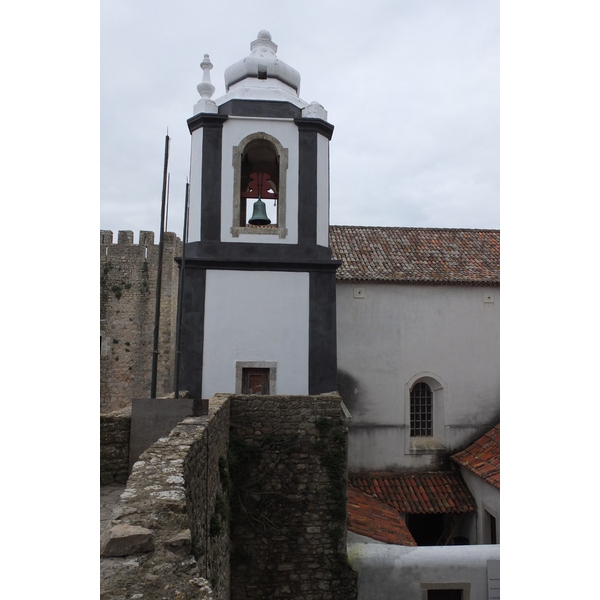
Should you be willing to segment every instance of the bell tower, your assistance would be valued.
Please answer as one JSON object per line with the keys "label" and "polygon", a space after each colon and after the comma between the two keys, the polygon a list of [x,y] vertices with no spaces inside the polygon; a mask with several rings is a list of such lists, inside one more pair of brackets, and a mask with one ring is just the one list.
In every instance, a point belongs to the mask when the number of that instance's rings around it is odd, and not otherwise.
{"label": "bell tower", "polygon": [[277,46],[264,29],[250,45],[251,54],[225,70],[225,95],[213,101],[214,87],[210,80],[211,63],[207,54],[202,62],[203,78],[198,87],[200,98],[188,123],[192,139],[191,150],[188,239],[185,250],[184,288],[181,306],[181,389],[189,389],[193,398],[207,398],[218,392],[285,394],[316,394],[335,391],[337,362],[336,347],[335,272],[340,263],[332,260],[329,245],[329,144],[333,131],[324,108],[316,102],[308,103],[299,97],[300,73],[277,58]]}

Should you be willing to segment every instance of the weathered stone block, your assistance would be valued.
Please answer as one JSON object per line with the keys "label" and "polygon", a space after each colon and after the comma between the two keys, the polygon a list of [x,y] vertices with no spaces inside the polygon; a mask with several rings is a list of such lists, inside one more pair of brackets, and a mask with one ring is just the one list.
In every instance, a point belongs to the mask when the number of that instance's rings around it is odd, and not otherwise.
{"label": "weathered stone block", "polygon": [[137,526],[123,524],[119,524],[106,529],[102,535],[101,544],[101,556],[108,557],[113,557],[150,552],[154,550],[154,534],[152,530]]}

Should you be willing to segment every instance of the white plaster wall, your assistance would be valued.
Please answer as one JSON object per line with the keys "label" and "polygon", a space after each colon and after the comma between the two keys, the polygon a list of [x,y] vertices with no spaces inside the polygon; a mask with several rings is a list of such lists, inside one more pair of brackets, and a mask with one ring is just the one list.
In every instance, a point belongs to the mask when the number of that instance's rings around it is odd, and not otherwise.
{"label": "white plaster wall", "polygon": [[277,365],[277,378],[276,385],[278,394],[308,394],[309,273],[262,272],[252,271],[223,271],[207,270],[204,336],[204,361],[202,397],[209,398],[218,392],[235,393],[236,361],[275,361]]}
{"label": "white plaster wall", "polygon": [[325,247],[329,247],[329,204],[330,200],[329,189],[329,142],[326,137],[318,134],[317,149],[317,155],[318,159],[317,168],[317,244]]}
{"label": "white plaster wall", "polygon": [[[222,156],[221,225],[221,242],[297,244],[298,238],[298,129],[292,119],[261,119],[242,117],[229,117],[223,126]],[[288,149],[288,162],[286,192],[286,225],[288,232],[286,238],[280,239],[278,235],[241,234],[237,237],[232,237],[231,230],[233,219],[234,175],[232,158],[234,147],[239,145],[246,136],[260,131],[264,132],[276,138],[284,148]]]}
{"label": "white plaster wall", "polygon": [[[499,415],[499,329],[500,295],[499,288],[377,284],[342,284],[337,285],[338,370],[346,384],[340,386],[344,401],[352,416],[349,447],[349,465],[350,469],[427,468],[430,464],[433,454],[407,454],[408,416],[408,383],[421,373],[435,374],[444,384],[444,394],[442,442],[450,452],[495,424]],[[354,288],[362,288],[362,298],[354,298]],[[494,303],[484,302],[484,296],[493,295]]]}
{"label": "white plaster wall", "polygon": [[189,216],[188,235],[188,242],[200,241],[201,225],[201,192],[202,170],[202,150],[203,128],[199,128],[194,131],[191,136],[190,180]]}
{"label": "white plaster wall", "polygon": [[483,530],[484,524],[484,510],[489,512],[497,519],[498,533],[498,541],[500,541],[499,537],[500,519],[500,491],[489,483],[465,469],[461,467],[461,473],[474,498],[477,512],[477,516],[474,527],[476,531],[470,532],[470,539],[475,539],[477,544],[484,542],[484,534]]}
{"label": "white plaster wall", "polygon": [[358,572],[358,600],[423,600],[421,583],[470,583],[470,600],[486,600],[488,596],[488,587],[487,560],[500,560],[500,549],[498,545],[427,547],[410,547],[382,544],[373,544],[351,543],[348,547],[348,557],[351,567]]}

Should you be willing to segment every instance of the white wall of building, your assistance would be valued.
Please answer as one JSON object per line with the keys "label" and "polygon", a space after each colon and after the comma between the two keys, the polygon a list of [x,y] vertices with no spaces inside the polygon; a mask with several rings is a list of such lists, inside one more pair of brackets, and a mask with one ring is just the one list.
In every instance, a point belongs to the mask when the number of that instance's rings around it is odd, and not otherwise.
{"label": "white wall of building", "polygon": [[317,141],[318,162],[317,167],[317,244],[325,247],[329,247],[329,203],[330,199],[329,180],[329,141],[320,134]]}
{"label": "white wall of building", "polygon": [[192,132],[191,141],[190,176],[189,218],[188,233],[188,242],[194,242],[199,241],[201,236],[201,192],[202,170],[202,154],[203,128],[199,128]]}
{"label": "white wall of building", "polygon": [[499,330],[500,296],[499,288],[381,284],[353,284],[337,283],[337,313],[339,390],[352,416],[350,431],[349,469],[428,468],[436,451],[411,451],[409,441],[409,386],[421,377],[436,380],[441,386],[434,396],[434,404],[439,403],[434,416],[441,428],[437,440],[446,451],[452,451],[483,433],[498,421],[499,413]]}
{"label": "white wall of building", "polygon": [[349,543],[348,548],[348,557],[351,567],[358,572],[358,600],[422,600],[427,597],[422,591],[429,586],[446,586],[457,589],[461,586],[468,588],[463,591],[463,598],[471,600],[491,600],[499,597],[499,591],[488,595],[488,571],[494,577],[500,557],[500,547],[495,545],[430,547],[410,547],[382,544]]}
{"label": "white wall of building", "polygon": [[497,542],[500,543],[500,490],[464,468],[461,468],[461,473],[474,498],[476,507],[477,515],[473,523],[474,531],[469,532],[469,538],[480,544],[484,543],[489,543],[489,531],[486,536],[486,527],[489,528],[489,520],[486,525],[486,512],[492,515],[496,520],[496,526]]}
{"label": "white wall of building", "polygon": [[206,290],[204,336],[204,361],[202,397],[209,398],[218,392],[235,393],[236,361],[264,361],[277,363],[277,375],[276,388],[277,394],[308,394],[309,273],[249,271],[224,271],[208,270],[206,276]]}

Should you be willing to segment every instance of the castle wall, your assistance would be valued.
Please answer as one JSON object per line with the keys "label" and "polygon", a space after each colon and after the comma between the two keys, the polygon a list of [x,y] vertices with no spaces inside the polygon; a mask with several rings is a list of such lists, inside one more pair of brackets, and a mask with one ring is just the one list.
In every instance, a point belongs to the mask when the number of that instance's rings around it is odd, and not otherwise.
{"label": "castle wall", "polygon": [[356,577],[346,560],[346,477],[347,431],[338,394],[315,396],[233,396],[219,394],[210,399],[208,416],[186,418],[139,457],[102,539],[101,600],[139,595],[150,600],[168,597],[225,600],[264,598],[310,598],[314,600],[351,600],[357,598]]}
{"label": "castle wall", "polygon": [[143,453],[135,464],[125,490],[112,516],[111,524],[102,536],[101,585],[101,600],[140,595],[147,599],[178,598],[225,600],[229,598],[229,527],[223,502],[225,496],[223,483],[229,436],[230,397],[221,395],[211,399],[207,416],[186,418],[167,435],[159,440]]}
{"label": "castle wall", "polygon": [[[154,232],[141,231],[138,244],[133,244],[133,231],[119,231],[117,244],[113,244],[113,233],[109,231],[100,231],[100,303],[101,359],[100,364],[101,412],[105,413],[130,406],[132,398],[150,396],[159,246],[154,244]],[[174,359],[177,307],[178,269],[174,259],[182,254],[182,243],[174,233],[166,232],[164,236],[157,379],[157,395],[163,395],[172,391],[174,387]]]}
{"label": "castle wall", "polygon": [[356,573],[350,569],[346,560],[347,450],[347,431],[339,394],[317,396],[233,396],[231,409],[230,471],[234,493],[232,499],[231,600],[263,598],[310,598],[314,600],[351,600],[356,597]]}

